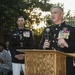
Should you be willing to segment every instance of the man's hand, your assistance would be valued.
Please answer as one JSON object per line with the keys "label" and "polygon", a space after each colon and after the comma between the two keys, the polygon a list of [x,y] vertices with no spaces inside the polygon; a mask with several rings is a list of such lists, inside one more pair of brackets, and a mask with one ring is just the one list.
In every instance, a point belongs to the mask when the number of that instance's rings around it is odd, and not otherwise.
{"label": "man's hand", "polygon": [[62,38],[58,38],[58,45],[63,47],[67,47],[68,49],[68,45],[66,41]]}
{"label": "man's hand", "polygon": [[24,58],[24,54],[19,54],[14,56],[16,57],[14,58],[17,58],[19,60],[23,60]]}
{"label": "man's hand", "polygon": [[50,46],[50,42],[47,40],[45,40],[43,47],[43,49],[51,47]]}

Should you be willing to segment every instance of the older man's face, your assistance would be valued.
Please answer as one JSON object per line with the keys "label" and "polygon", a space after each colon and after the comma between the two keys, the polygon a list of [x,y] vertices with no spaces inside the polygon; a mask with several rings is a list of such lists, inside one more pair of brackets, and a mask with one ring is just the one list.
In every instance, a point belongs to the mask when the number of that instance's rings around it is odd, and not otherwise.
{"label": "older man's face", "polygon": [[56,23],[62,20],[63,16],[63,12],[58,8],[53,8],[51,11],[51,18],[54,23]]}

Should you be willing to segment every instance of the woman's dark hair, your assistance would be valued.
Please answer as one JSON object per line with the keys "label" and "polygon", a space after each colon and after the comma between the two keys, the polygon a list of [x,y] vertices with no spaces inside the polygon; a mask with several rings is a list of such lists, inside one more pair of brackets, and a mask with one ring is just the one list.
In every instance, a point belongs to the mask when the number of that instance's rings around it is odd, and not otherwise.
{"label": "woman's dark hair", "polygon": [[5,50],[6,48],[6,47],[5,43],[0,43],[0,47],[1,45]]}

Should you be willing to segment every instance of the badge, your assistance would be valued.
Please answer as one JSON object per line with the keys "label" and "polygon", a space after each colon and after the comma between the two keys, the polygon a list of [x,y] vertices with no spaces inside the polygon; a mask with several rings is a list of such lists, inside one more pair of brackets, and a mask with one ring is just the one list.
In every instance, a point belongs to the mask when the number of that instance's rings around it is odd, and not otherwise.
{"label": "badge", "polygon": [[29,31],[25,31],[24,33],[23,31],[23,37],[30,37],[30,32]]}

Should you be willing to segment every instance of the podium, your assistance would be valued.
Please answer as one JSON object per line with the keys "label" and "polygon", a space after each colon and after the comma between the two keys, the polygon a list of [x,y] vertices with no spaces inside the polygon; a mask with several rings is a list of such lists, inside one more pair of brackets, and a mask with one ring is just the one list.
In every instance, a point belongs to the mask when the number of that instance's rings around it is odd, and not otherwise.
{"label": "podium", "polygon": [[25,53],[25,75],[66,75],[66,57],[74,57],[75,59],[75,53],[65,53],[55,50],[36,50],[38,49],[29,50],[25,49],[27,50],[24,49],[20,50],[22,49],[18,49],[17,51]]}
{"label": "podium", "polygon": [[24,51],[25,53],[25,75],[66,75],[66,59],[67,55],[65,53],[57,51],[51,50],[26,50]]}

